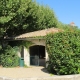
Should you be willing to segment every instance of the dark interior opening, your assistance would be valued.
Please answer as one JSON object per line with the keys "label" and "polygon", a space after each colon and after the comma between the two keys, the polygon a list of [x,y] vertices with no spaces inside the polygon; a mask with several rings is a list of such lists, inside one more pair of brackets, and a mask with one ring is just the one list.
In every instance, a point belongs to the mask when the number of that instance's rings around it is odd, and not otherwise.
{"label": "dark interior opening", "polygon": [[37,45],[33,46],[31,46],[30,49],[30,65],[45,66],[45,46]]}
{"label": "dark interior opening", "polygon": [[21,58],[24,58],[24,46],[22,46],[21,49]]}

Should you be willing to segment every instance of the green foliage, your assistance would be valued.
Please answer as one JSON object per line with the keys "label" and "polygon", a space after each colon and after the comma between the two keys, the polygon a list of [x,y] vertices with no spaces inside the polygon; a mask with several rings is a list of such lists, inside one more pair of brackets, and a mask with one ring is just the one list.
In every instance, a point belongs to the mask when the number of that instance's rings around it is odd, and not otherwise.
{"label": "green foliage", "polygon": [[13,46],[18,46],[19,48],[23,46],[26,46],[24,47],[29,48],[33,43],[30,41],[25,40],[21,41],[23,40],[17,40],[19,41],[15,41],[8,43],[11,45],[9,46],[15,47]]}
{"label": "green foliage", "polygon": [[15,36],[26,32],[30,32],[33,31],[47,28],[52,27],[57,27],[56,24],[57,26],[57,21],[58,21],[53,11],[54,10],[52,10],[48,7],[41,5],[37,4],[36,1],[30,0],[1,0],[0,3],[0,36],[3,36],[5,32],[6,34],[7,32],[8,36],[13,36],[11,35]]}
{"label": "green foliage", "polygon": [[16,47],[13,48],[9,46],[6,46],[8,47],[2,50],[0,50],[0,65],[2,65],[4,67],[14,67],[19,66],[19,58],[17,54],[17,52],[18,48]]}
{"label": "green foliage", "polygon": [[[21,20],[21,16],[22,16],[22,14],[25,15],[25,12],[28,6],[27,5],[31,0],[2,0],[0,1],[0,33],[1,33],[1,35],[3,35],[5,31],[6,32],[8,29],[13,28],[20,26],[21,22],[20,20]],[[24,14],[23,13],[24,13]],[[13,32],[12,32],[13,33]]]}
{"label": "green foliage", "polygon": [[2,46],[0,42],[0,51],[2,48]]}
{"label": "green foliage", "polygon": [[79,30],[77,26],[72,26],[69,24],[65,24],[59,21],[57,24],[58,28],[64,29],[66,31],[73,31],[73,32],[77,30]]}
{"label": "green foliage", "polygon": [[60,75],[71,74],[76,74],[80,73],[80,33],[78,32],[72,32],[68,31],[70,32],[60,32],[58,33],[53,35],[53,34],[46,35],[48,36],[46,38],[47,50],[49,54],[48,69],[51,73]]}
{"label": "green foliage", "polygon": [[37,5],[37,11],[34,11],[34,15],[35,14],[33,17],[35,16],[36,18],[35,25],[34,29],[37,30],[39,30],[52,27],[57,27],[57,25],[58,21],[55,15],[54,11],[47,6],[39,5]]}
{"label": "green foliage", "polygon": [[27,47],[25,48],[29,48],[33,43],[30,41],[22,41],[21,45]]}

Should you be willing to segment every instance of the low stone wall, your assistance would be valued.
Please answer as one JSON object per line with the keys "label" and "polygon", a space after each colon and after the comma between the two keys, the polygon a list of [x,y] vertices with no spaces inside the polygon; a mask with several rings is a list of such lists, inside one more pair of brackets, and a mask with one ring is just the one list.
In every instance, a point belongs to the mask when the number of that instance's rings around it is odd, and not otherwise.
{"label": "low stone wall", "polygon": [[29,78],[24,78],[16,79],[4,77],[0,77],[0,80],[80,80],[80,74],[76,75],[69,75],[61,76],[57,76],[45,77],[41,77]]}

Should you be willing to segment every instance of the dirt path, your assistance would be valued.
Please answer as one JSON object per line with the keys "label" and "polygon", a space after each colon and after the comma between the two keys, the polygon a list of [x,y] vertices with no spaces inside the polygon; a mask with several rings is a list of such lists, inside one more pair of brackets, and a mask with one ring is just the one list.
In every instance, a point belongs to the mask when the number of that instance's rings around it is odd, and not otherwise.
{"label": "dirt path", "polygon": [[5,77],[16,78],[22,78],[35,77],[49,77],[50,75],[44,67],[36,67],[24,68],[20,67],[22,68],[0,68],[0,76],[4,77],[5,75]]}

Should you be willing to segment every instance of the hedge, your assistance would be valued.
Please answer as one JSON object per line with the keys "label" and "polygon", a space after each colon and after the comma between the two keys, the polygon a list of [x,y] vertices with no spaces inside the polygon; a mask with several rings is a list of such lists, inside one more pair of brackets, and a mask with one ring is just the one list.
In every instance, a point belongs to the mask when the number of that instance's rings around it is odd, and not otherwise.
{"label": "hedge", "polygon": [[48,34],[46,37],[46,45],[49,57],[48,66],[48,68],[47,68],[49,72],[50,72],[54,74],[60,75],[75,74],[79,74],[80,72],[80,33],[78,32],[58,32],[60,33],[52,34]]}
{"label": "hedge", "polygon": [[4,67],[14,67],[19,66],[19,58],[17,54],[17,47],[11,48],[13,47],[8,46],[7,47],[1,50],[0,51],[0,65],[2,65]]}

